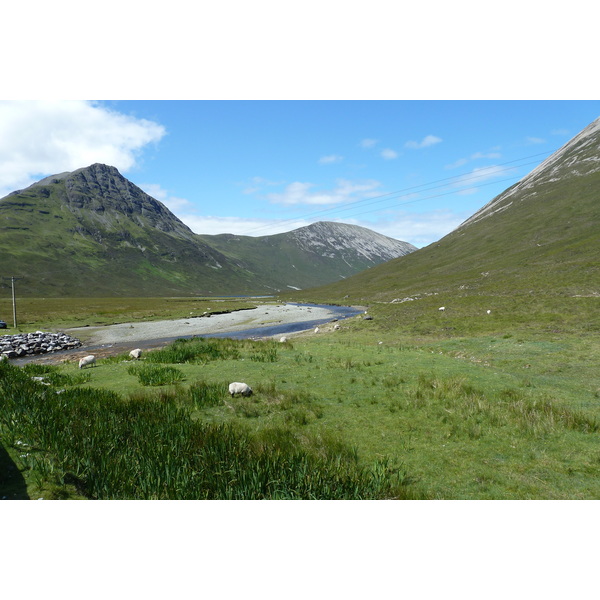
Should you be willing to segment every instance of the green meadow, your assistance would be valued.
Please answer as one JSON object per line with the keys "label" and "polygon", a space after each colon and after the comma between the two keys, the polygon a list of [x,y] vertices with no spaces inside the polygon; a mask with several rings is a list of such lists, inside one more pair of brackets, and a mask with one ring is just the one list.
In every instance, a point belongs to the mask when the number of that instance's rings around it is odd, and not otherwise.
{"label": "green meadow", "polygon": [[[291,336],[288,342],[217,339],[181,340],[134,361],[125,354],[99,360],[96,367],[79,370],[75,361],[52,365],[1,366],[0,461],[11,468],[12,477],[0,480],[0,496],[37,498],[384,499],[600,499],[600,375],[597,368],[600,357],[598,298],[493,297],[458,298],[441,312],[438,296],[400,303],[373,303],[368,309],[371,321],[360,316],[320,328],[321,332]],[[251,398],[230,397],[226,390],[230,381],[244,381],[254,389]],[[193,300],[166,303],[174,317],[190,311]],[[109,318],[132,319],[116,298]],[[54,314],[54,323],[73,322],[73,316]],[[168,309],[156,316],[166,319]]]}

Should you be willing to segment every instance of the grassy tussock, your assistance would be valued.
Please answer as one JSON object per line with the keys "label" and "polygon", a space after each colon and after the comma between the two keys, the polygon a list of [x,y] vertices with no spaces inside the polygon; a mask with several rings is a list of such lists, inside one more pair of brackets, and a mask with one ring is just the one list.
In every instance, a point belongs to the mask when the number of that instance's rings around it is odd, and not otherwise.
{"label": "grassy tussock", "polygon": [[184,379],[184,374],[177,368],[169,366],[161,366],[146,364],[128,366],[127,372],[132,375],[137,376],[139,383],[144,386],[159,386],[173,384],[178,382]]}
{"label": "grassy tussock", "polygon": [[245,356],[254,362],[277,362],[277,344],[273,342],[258,342],[251,340],[243,340],[200,338],[185,339],[181,338],[164,348],[147,353],[145,360],[156,363],[179,364],[190,363],[201,364],[221,360],[237,360]]}
{"label": "grassy tussock", "polygon": [[513,389],[504,389],[497,395],[492,395],[476,388],[463,377],[452,377],[444,379],[432,375],[420,374],[416,387],[408,390],[403,401],[392,403],[392,410],[416,410],[426,411],[450,427],[450,437],[462,436],[477,440],[487,434],[494,436],[499,429],[519,429],[521,434],[536,437],[559,432],[566,429],[587,433],[595,433],[600,431],[600,419],[582,411],[566,407],[549,398],[532,397],[525,390]]}

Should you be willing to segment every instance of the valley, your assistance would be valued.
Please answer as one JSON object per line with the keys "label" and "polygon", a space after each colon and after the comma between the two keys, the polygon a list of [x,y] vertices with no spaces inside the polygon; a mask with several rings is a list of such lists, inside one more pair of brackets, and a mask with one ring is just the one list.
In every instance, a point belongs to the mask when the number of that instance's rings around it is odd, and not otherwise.
{"label": "valley", "polygon": [[[144,324],[174,319],[180,324],[232,311],[241,316],[260,305],[265,323],[277,317],[270,306],[297,303],[361,306],[367,313],[295,335],[283,343],[270,339],[180,339],[132,359],[126,351],[100,357],[93,368],[80,369],[71,358],[58,365],[0,363],[0,440],[15,479],[0,481],[0,493],[17,498],[160,499],[505,499],[600,499],[600,455],[597,442],[600,431],[600,226],[600,128],[598,119],[523,179],[438,242],[321,285],[294,290],[285,285],[267,299],[211,297],[207,294],[150,294],[155,278],[142,295],[80,296],[26,295],[20,303],[21,330],[80,328],[90,332],[140,329]],[[243,292],[234,282],[256,280],[252,261],[241,262],[240,240],[225,235],[204,251],[223,266],[228,291]],[[247,249],[283,248],[291,239],[250,240]],[[335,229],[320,225],[298,237],[320,242]],[[229,396],[228,383],[245,382],[254,390],[252,396]],[[361,235],[361,242],[353,244],[355,255],[374,246],[373,237]],[[326,249],[344,250],[337,258],[347,258],[345,247],[336,240]],[[10,313],[9,298],[0,301],[0,317]],[[177,263],[179,250],[174,247],[169,259]],[[296,244],[292,264],[301,264]],[[168,239],[178,245],[187,233]],[[171,269],[172,282],[184,276]]]}

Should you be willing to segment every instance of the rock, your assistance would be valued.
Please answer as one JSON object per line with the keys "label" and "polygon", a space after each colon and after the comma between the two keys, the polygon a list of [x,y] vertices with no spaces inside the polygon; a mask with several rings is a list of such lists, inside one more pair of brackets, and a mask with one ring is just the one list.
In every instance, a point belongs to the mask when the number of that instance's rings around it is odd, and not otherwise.
{"label": "rock", "polygon": [[0,336],[0,353],[11,358],[35,354],[43,354],[61,350],[67,348],[72,349],[81,346],[81,341],[63,333],[47,333],[38,331],[34,333],[7,335]]}

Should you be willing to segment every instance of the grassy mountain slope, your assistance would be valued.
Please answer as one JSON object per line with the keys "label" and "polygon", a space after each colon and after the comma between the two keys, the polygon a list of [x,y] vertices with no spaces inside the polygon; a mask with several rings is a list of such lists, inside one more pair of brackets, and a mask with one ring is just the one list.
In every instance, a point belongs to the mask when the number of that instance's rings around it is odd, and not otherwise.
{"label": "grassy mountain slope", "polygon": [[44,180],[26,189],[9,195],[0,201],[0,250],[4,273],[23,277],[19,288],[27,295],[56,296],[135,295],[141,296],[178,294],[185,290],[203,292],[202,278],[208,276],[212,282],[223,283],[236,274],[222,256],[200,241],[195,241],[193,232],[157,202],[121,177],[115,169],[101,164]]}
{"label": "grassy mountain slope", "polygon": [[[403,253],[405,243],[380,236],[396,247],[390,255],[384,245],[368,260],[348,261],[343,253],[326,256],[314,252],[314,247],[301,247],[293,241],[293,234],[255,238],[227,236],[197,236],[164,206],[123,177],[114,167],[95,164],[77,171],[52,176],[0,199],[0,259],[4,274],[22,277],[18,287],[24,295],[43,297],[147,296],[265,294],[291,287],[309,287],[332,281]],[[364,229],[358,237],[379,235]],[[230,240],[236,240],[234,249]]]}
{"label": "grassy mountain slope", "polygon": [[388,262],[345,280],[311,291],[311,297],[342,302],[399,301],[409,297],[428,297],[434,294],[446,298],[472,296],[506,296],[539,295],[559,297],[600,295],[600,118],[554,154],[524,179],[501,194],[457,229],[439,241],[411,254]]}

